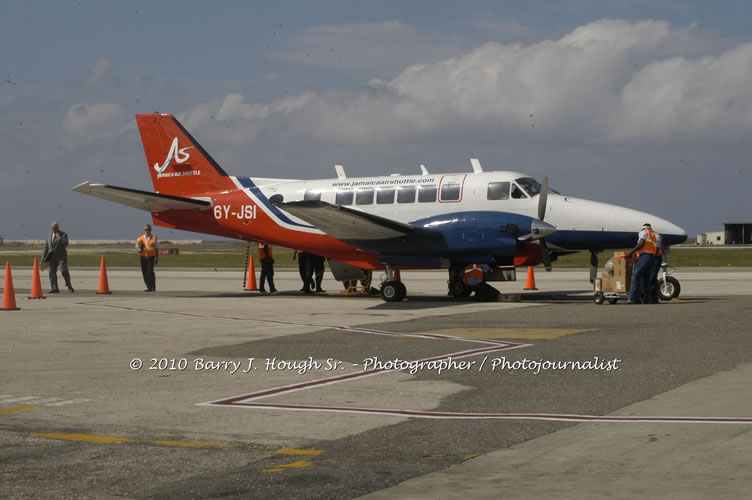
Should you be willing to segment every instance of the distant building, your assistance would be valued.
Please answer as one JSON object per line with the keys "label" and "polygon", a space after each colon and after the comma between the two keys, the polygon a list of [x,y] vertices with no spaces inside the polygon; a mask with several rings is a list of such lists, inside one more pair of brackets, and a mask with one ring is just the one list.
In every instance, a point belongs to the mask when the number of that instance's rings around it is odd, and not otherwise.
{"label": "distant building", "polygon": [[735,222],[724,222],[724,229],[726,244],[740,244],[747,245],[752,244],[752,222],[748,221],[739,221]]}
{"label": "distant building", "polygon": [[752,222],[743,221],[737,222],[725,222],[723,231],[705,233],[697,235],[697,245],[748,245],[752,244]]}
{"label": "distant building", "polygon": [[697,245],[725,245],[725,235],[723,231],[718,232],[710,232],[698,235],[697,240]]}

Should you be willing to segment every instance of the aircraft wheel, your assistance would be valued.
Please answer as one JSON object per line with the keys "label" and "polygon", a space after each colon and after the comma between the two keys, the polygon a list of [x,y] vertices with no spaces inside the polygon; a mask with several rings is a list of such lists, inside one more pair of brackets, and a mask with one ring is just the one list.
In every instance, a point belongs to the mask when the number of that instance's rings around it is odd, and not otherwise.
{"label": "aircraft wheel", "polygon": [[596,292],[593,297],[593,299],[594,303],[599,305],[604,303],[604,295],[600,292]]}
{"label": "aircraft wheel", "polygon": [[467,297],[472,294],[472,289],[466,286],[461,282],[454,282],[450,284],[450,295],[455,298],[463,298]]}
{"label": "aircraft wheel", "polygon": [[661,300],[668,301],[679,296],[681,289],[680,285],[678,280],[670,276],[665,279],[667,280],[660,279],[658,283],[658,293]]}
{"label": "aircraft wheel", "polygon": [[406,287],[399,281],[387,281],[382,284],[381,289],[381,296],[384,301],[389,302],[396,302],[400,301],[404,299],[406,295]]}

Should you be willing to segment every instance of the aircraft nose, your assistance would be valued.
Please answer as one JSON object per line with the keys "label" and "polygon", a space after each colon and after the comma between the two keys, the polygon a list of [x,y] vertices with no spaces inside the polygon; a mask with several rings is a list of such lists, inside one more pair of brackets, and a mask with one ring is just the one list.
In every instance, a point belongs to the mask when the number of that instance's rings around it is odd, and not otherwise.
{"label": "aircraft nose", "polygon": [[531,223],[531,227],[532,239],[538,239],[543,238],[552,234],[556,232],[556,227],[543,221],[537,219],[533,219]]}
{"label": "aircraft nose", "polygon": [[660,219],[661,224],[663,227],[661,234],[664,234],[666,239],[666,244],[672,245],[682,243],[687,240],[687,234],[685,230],[679,226],[672,223],[666,220]]}

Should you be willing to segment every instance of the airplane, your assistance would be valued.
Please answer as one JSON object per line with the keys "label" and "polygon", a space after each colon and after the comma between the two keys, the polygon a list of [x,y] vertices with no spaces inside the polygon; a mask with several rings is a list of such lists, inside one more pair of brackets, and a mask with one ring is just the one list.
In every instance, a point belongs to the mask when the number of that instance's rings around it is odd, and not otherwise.
{"label": "airplane", "polygon": [[503,269],[494,280],[515,280],[514,267],[533,266],[542,262],[548,272],[558,256],[584,250],[591,251],[591,282],[596,278],[599,251],[633,247],[638,229],[647,221],[663,236],[664,246],[686,241],[686,231],[673,223],[641,211],[563,195],[549,188],[547,176],[542,183],[523,173],[506,171],[485,172],[477,159],[471,159],[472,173],[432,174],[421,164],[421,174],[349,178],[341,165],[336,165],[337,178],[309,180],[230,176],[171,114],[156,113],[135,115],[155,192],[84,182],[72,190],[150,212],[154,225],[297,249],[327,257],[334,275],[353,277],[352,270],[384,270],[380,291],[385,302],[403,301],[408,291],[396,272],[401,269],[449,269],[449,295],[462,298],[472,292],[461,283],[465,267],[470,264],[493,264]]}

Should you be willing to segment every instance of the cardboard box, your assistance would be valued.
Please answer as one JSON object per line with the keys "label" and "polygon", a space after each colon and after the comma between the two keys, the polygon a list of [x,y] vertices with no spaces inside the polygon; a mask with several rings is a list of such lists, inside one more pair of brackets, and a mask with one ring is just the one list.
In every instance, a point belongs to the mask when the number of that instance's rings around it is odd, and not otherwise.
{"label": "cardboard box", "polygon": [[627,293],[631,280],[632,262],[623,257],[628,253],[626,252],[614,252],[614,271],[613,275],[614,283],[614,291],[621,293]]}

